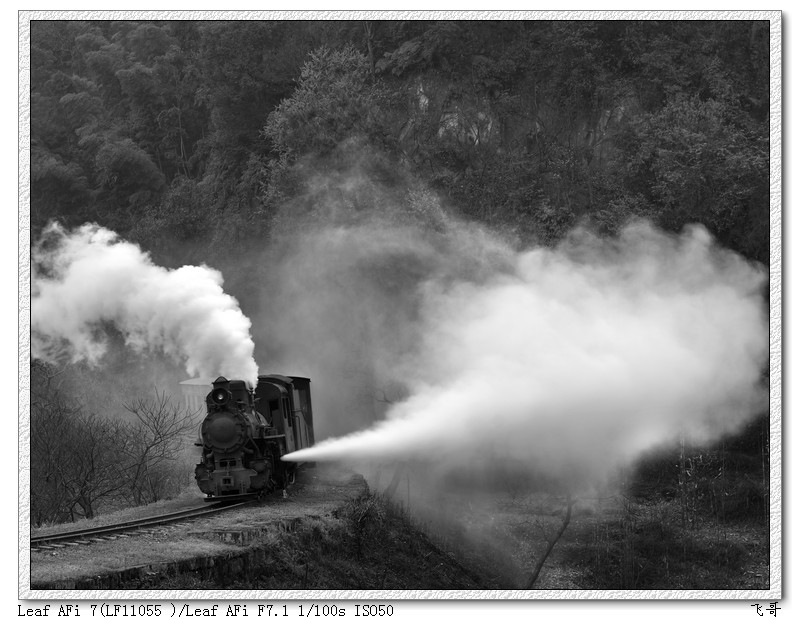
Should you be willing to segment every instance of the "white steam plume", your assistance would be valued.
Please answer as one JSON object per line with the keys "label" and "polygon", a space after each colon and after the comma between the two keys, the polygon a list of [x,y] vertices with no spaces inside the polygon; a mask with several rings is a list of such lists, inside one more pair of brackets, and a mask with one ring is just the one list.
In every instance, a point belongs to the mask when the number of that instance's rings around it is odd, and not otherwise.
{"label": "white steam plume", "polygon": [[258,370],[253,357],[254,344],[250,334],[250,321],[241,311],[236,300],[223,292],[221,273],[206,266],[186,266],[171,270],[158,266],[136,245],[120,240],[115,232],[89,223],[70,233],[55,223],[46,229],[33,254],[31,314],[33,357],[53,361],[68,356],[72,361],[85,360],[96,365],[109,346],[103,328],[111,324],[124,336],[126,344],[137,350],[161,351],[185,364],[187,372],[192,375],[214,376],[222,374],[255,382]]}
{"label": "white steam plume", "polygon": [[387,419],[371,428],[291,454],[286,460],[400,460],[414,458],[452,463],[493,455],[521,460],[546,473],[558,476],[601,476],[682,435],[691,441],[710,441],[737,429],[766,404],[760,378],[769,345],[763,296],[764,272],[735,254],[715,246],[709,234],[700,227],[689,228],[681,236],[670,236],[641,223],[627,227],[616,240],[601,239],[585,232],[577,233],[556,249],[538,249],[518,254],[513,272],[499,274],[487,284],[463,282],[446,285],[428,284],[425,293],[425,343],[406,373],[412,396],[389,409]]}

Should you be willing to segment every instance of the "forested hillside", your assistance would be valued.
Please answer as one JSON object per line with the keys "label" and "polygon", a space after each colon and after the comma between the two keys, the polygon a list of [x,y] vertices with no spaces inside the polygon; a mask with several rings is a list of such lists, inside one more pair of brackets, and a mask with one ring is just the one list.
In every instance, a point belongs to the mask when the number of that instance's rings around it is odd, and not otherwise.
{"label": "forested hillside", "polygon": [[[523,242],[554,242],[579,221],[612,232],[630,216],[647,216],[671,231],[699,221],[728,246],[766,264],[768,260],[768,23],[739,21],[463,22],[393,21],[343,22],[156,22],[106,21],[31,23],[31,211],[34,236],[50,218],[72,225],[93,221],[113,229],[169,261],[189,260],[198,241],[207,252],[225,254],[270,241],[283,207],[294,199],[293,218],[313,209],[313,201],[297,201],[309,171],[342,172],[356,164],[368,178],[392,188],[402,171],[438,193],[452,212],[514,234]],[[357,211],[377,208],[365,196],[340,194]],[[414,201],[398,192],[410,212]],[[330,200],[335,182],[323,189]]]}

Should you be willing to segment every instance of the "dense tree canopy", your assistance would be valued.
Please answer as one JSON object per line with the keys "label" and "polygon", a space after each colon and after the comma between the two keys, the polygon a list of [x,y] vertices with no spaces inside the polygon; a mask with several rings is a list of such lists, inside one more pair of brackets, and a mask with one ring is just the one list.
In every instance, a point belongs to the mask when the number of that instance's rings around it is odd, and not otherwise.
{"label": "dense tree canopy", "polygon": [[72,226],[90,220],[109,226],[173,261],[195,240],[224,252],[269,240],[277,210],[300,190],[297,162],[342,166],[341,144],[357,138],[360,148],[427,183],[457,214],[515,233],[524,242],[554,242],[579,221],[613,232],[630,215],[649,216],[670,229],[701,221],[727,245],[765,263],[768,259],[768,28],[766,22],[724,21],[474,22],[384,21],[372,22],[134,22],[36,22],[31,27],[31,210],[34,233],[54,217]]}

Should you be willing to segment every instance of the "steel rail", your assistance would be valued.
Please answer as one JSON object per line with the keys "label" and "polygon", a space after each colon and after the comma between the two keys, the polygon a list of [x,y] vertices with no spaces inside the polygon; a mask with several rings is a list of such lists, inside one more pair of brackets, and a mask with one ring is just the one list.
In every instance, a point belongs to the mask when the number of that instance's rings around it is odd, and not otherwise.
{"label": "steel rail", "polygon": [[112,525],[100,526],[56,534],[35,536],[31,537],[30,542],[31,550],[38,550],[45,547],[83,540],[88,543],[92,538],[99,538],[138,529],[154,527],[211,515],[255,502],[254,499],[211,506],[207,505],[161,515],[131,520]]}

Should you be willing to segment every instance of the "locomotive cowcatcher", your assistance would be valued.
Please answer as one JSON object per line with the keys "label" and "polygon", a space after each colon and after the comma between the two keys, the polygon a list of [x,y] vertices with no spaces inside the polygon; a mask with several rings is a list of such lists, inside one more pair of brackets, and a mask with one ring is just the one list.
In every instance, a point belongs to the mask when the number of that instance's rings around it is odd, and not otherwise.
{"label": "locomotive cowcatcher", "polygon": [[277,375],[259,375],[255,391],[248,382],[220,377],[213,382],[213,389],[206,397],[207,414],[201,425],[199,441],[195,445],[202,447],[201,460],[195,469],[195,477],[201,491],[207,495],[207,500],[236,499],[249,495],[262,495],[278,489],[284,489],[294,475],[298,463],[284,463],[280,457],[290,452],[313,445],[314,441],[310,382],[308,378]]}

